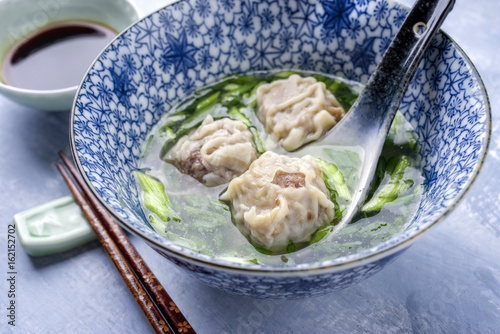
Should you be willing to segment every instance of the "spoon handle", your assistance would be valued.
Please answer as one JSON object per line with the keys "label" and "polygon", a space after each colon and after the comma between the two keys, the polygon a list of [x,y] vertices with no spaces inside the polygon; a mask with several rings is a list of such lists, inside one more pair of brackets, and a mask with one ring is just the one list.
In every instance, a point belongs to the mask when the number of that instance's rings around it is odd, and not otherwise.
{"label": "spoon handle", "polygon": [[[344,142],[345,144],[360,143],[360,138],[357,134],[362,133],[364,138],[372,143],[368,146],[374,147],[375,138],[383,141],[386,136],[406,90],[430,42],[446,17],[453,7],[455,0],[417,0],[383,57],[377,68],[369,80],[358,99],[349,112],[354,117],[346,117],[332,132],[333,136],[341,135],[345,138],[335,138],[335,142]],[[345,137],[345,133],[350,133],[354,138]],[[376,152],[377,157],[381,152]]]}
{"label": "spoon handle", "polygon": [[353,189],[357,189],[352,196],[351,204],[335,230],[338,231],[353,218],[366,194],[374,174],[378,159],[392,122],[407,88],[430,42],[446,17],[453,7],[455,0],[417,0],[382,59],[355,103],[344,119],[325,136],[325,141],[341,146],[363,148],[363,162],[358,183]]}

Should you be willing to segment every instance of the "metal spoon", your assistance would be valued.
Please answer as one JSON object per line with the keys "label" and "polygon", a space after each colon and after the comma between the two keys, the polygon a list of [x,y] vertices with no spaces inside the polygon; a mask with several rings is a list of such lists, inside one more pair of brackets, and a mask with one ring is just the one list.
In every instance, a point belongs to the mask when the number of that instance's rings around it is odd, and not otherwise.
{"label": "metal spoon", "polygon": [[455,0],[418,0],[413,7],[382,59],[355,103],[343,120],[336,125],[325,137],[323,141],[338,147],[361,147],[363,151],[363,158],[358,185],[354,185],[356,190],[352,196],[351,202],[339,223],[330,237],[351,221],[365,198],[390,127],[411,79],[432,39],[447,15],[453,7]]}

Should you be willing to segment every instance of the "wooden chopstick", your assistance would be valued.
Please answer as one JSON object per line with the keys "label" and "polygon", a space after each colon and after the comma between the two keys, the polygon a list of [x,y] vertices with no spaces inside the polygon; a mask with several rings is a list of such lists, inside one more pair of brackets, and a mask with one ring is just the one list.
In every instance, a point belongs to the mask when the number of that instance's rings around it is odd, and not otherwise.
{"label": "wooden chopstick", "polygon": [[135,299],[145,314],[147,318],[157,333],[172,333],[156,306],[147,293],[123,256],[115,242],[112,239],[82,195],[66,170],[60,163],[56,163],[57,167],[87,219],[94,230],[99,240],[132,293]]}
{"label": "wooden chopstick", "polygon": [[[57,162],[57,166],[79,205],[94,229],[105,249],[132,292],[134,297],[157,333],[195,333],[195,332],[162,286],[138,253],[122,230],[97,201],[86,186],[72,163],[62,151],[60,155],[87,198],[84,197],[63,166]],[[150,298],[155,297],[156,303]]]}
{"label": "wooden chopstick", "polygon": [[176,332],[181,333],[196,333],[177,306],[137,251],[124,232],[99,203],[95,197],[88,188],[74,165],[64,152],[60,151],[59,153],[64,163],[83,192],[110,236],[118,246],[121,252],[148,292],[155,300],[156,304],[167,320],[170,320],[171,325]]}

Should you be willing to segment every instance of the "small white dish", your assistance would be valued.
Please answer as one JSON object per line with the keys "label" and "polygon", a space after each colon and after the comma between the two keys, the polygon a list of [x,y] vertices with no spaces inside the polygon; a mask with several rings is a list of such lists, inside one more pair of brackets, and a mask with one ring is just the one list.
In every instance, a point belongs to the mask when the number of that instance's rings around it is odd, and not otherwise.
{"label": "small white dish", "polygon": [[6,58],[11,50],[22,41],[48,26],[59,22],[86,21],[103,25],[119,33],[140,18],[140,12],[137,6],[128,0],[88,0],[84,1],[74,0],[58,0],[47,2],[43,2],[36,0],[29,0],[19,1],[8,0],[0,2],[0,20],[2,27],[0,31],[0,93],[11,100],[25,106],[35,109],[47,111],[70,111],[78,85],[78,82],[73,86],[60,89],[46,90],[23,89],[7,84],[2,76],[4,63]]}

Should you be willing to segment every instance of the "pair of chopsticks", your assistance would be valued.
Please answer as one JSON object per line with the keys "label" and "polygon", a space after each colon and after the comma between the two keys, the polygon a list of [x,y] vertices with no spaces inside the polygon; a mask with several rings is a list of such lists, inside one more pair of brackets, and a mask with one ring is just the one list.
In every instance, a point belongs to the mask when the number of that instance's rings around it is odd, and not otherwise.
{"label": "pair of chopsticks", "polygon": [[132,244],[124,232],[99,203],[87,187],[73,164],[63,151],[59,152],[65,166],[58,162],[56,165],[62,176],[104,248],[111,259],[149,321],[157,333],[195,333],[183,315]]}

